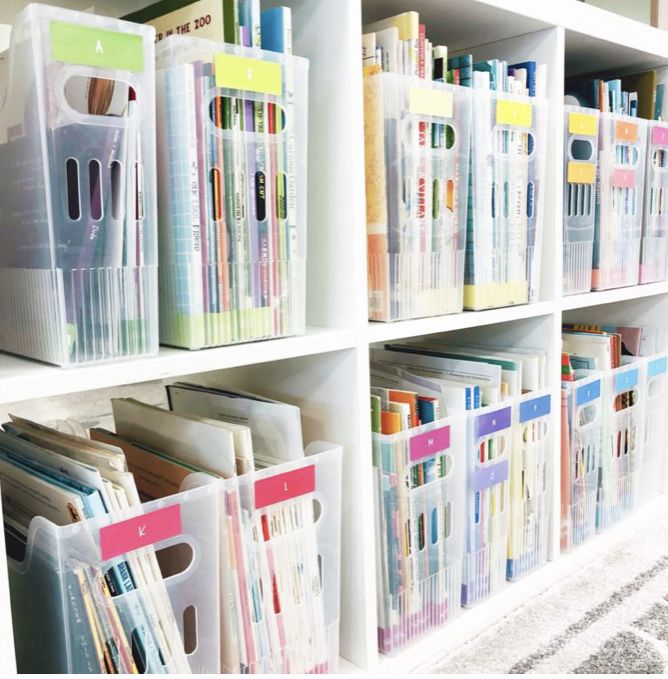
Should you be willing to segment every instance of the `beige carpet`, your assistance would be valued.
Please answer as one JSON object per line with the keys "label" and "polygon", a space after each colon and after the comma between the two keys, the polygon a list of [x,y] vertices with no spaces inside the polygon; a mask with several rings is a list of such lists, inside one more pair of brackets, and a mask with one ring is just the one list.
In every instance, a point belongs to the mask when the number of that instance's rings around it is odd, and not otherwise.
{"label": "beige carpet", "polygon": [[485,632],[423,671],[431,673],[507,673],[658,674],[668,673],[668,515],[663,515],[650,522],[631,539],[601,555],[577,572],[569,575],[530,602],[518,608]]}

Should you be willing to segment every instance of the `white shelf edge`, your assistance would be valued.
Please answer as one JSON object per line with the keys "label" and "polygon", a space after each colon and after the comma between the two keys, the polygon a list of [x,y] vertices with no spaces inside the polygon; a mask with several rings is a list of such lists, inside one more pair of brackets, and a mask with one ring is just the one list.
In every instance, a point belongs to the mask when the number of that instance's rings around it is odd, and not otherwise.
{"label": "white shelf edge", "polygon": [[503,322],[549,315],[555,312],[554,301],[543,301],[532,304],[528,304],[477,311],[466,311],[454,314],[392,322],[380,322],[370,321],[368,325],[368,339],[369,343],[394,340],[396,339],[483,326]]}
{"label": "white shelf edge", "polygon": [[357,336],[351,331],[330,328],[308,327],[304,335],[192,351],[161,346],[158,356],[78,367],[68,370],[7,354],[0,354],[0,405],[3,404],[137,383],[272,361],[355,348]]}
{"label": "white shelf edge", "polygon": [[561,297],[561,309],[565,311],[618,302],[639,299],[668,293],[668,282],[662,281],[663,282],[652,283],[600,291],[596,291]]}
{"label": "white shelf edge", "polygon": [[447,659],[447,655],[455,651],[482,630],[489,629],[506,615],[554,585],[559,581],[630,537],[653,519],[657,520],[668,511],[668,495],[661,495],[638,509],[628,517],[608,530],[596,536],[589,542],[557,557],[518,582],[506,584],[503,589],[473,609],[464,609],[449,623],[423,637],[393,657],[383,656],[373,672],[383,674],[427,673],[436,661]]}
{"label": "white shelf edge", "polygon": [[513,0],[512,4],[504,0],[476,0],[481,4],[516,15],[525,16],[551,26],[562,27],[566,30],[585,35],[594,40],[599,40],[651,54],[661,58],[668,58],[668,46],[664,31],[649,25],[586,3],[573,0],[563,0],[559,3],[535,2],[535,0]]}

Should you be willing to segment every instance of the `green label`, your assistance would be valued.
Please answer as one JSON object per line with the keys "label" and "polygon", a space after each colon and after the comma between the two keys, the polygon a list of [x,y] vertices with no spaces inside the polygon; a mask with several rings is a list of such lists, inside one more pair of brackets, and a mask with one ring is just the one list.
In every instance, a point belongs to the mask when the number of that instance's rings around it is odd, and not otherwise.
{"label": "green label", "polygon": [[221,87],[267,94],[282,95],[282,66],[278,63],[226,54],[215,54],[215,72],[216,86]]}
{"label": "green label", "polygon": [[52,60],[57,61],[123,71],[142,72],[144,68],[143,57],[143,36],[134,34],[103,30],[86,26],[58,21],[51,21],[50,28]]}

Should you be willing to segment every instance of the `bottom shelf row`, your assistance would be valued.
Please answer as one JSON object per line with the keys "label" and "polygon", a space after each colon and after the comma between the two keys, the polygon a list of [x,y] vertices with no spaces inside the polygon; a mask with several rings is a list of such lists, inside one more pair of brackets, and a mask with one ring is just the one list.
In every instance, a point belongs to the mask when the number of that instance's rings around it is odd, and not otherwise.
{"label": "bottom shelf row", "polygon": [[[329,673],[338,671],[340,603],[342,450],[335,444],[315,442],[304,447],[299,407],[241,391],[182,382],[166,387],[168,410],[129,398],[112,398],[114,432],[94,426],[88,433],[71,420],[49,427],[13,415],[0,434],[0,480],[17,664],[20,672],[83,673]],[[618,368],[564,370],[560,408],[546,384],[547,352],[455,345],[435,337],[371,350],[372,451],[375,513],[378,648],[392,656],[424,633],[448,623],[461,609],[472,607],[547,562],[555,507],[561,506],[561,549],[567,551],[613,525],[660,489],[668,396],[668,354],[625,357]],[[554,496],[557,474],[561,477],[559,503]],[[561,469],[555,468],[560,437]]]}

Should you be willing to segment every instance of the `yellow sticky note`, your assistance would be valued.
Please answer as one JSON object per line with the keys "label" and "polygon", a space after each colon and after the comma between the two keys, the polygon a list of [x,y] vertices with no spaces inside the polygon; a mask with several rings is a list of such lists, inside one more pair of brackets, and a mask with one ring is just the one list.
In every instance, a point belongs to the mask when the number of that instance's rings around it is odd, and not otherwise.
{"label": "yellow sticky note", "polygon": [[593,184],[596,180],[596,165],[592,163],[569,161],[567,168],[567,182],[574,184]]}
{"label": "yellow sticky note", "polygon": [[409,108],[410,112],[421,115],[438,116],[438,117],[451,118],[453,114],[453,94],[449,92],[432,89],[417,87],[411,87],[409,94]]}
{"label": "yellow sticky note", "polygon": [[496,111],[496,123],[500,124],[524,127],[531,127],[532,121],[532,105],[527,102],[518,102],[507,100],[498,100]]}
{"label": "yellow sticky note", "polygon": [[282,95],[282,66],[278,63],[226,54],[215,54],[215,76],[216,86],[226,88],[255,92],[263,94]]}
{"label": "yellow sticky note", "polygon": [[570,134],[577,134],[585,136],[597,136],[597,125],[598,121],[597,116],[591,114],[575,113],[569,113],[568,130]]}

